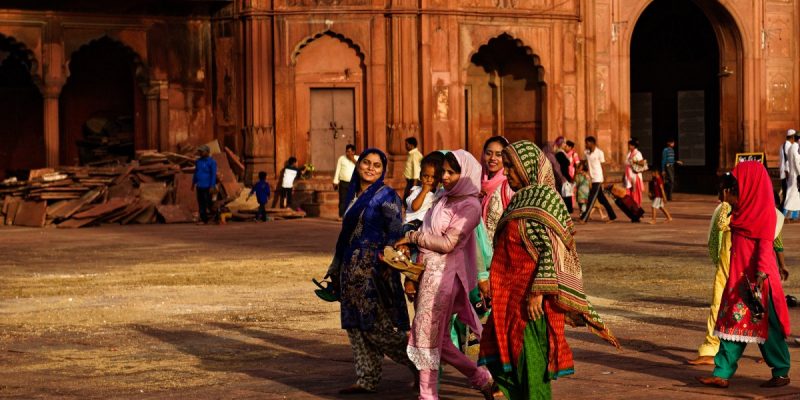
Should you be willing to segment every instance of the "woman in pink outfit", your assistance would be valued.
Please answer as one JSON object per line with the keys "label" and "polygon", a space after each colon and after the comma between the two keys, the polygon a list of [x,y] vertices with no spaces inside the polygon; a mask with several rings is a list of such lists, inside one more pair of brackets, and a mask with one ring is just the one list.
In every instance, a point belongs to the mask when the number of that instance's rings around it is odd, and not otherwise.
{"label": "woman in pink outfit", "polygon": [[450,339],[450,319],[454,314],[475,333],[480,336],[482,329],[479,319],[470,302],[468,293],[477,285],[476,257],[477,253],[475,230],[480,222],[482,209],[479,199],[482,169],[480,163],[469,153],[463,150],[457,150],[446,155],[442,180],[445,188],[445,194],[426,216],[420,230],[410,232],[402,239],[396,243],[396,247],[412,243],[418,246],[426,269],[421,278],[415,304],[416,313],[413,322],[407,350],[409,357],[420,372],[420,400],[438,399],[437,381],[441,361],[452,365],[469,379],[470,384],[481,391],[485,398],[492,399],[494,383],[488,370],[478,366],[457,349]]}
{"label": "woman in pink outfit", "polygon": [[644,188],[642,173],[634,171],[634,164],[638,167],[642,166],[646,162],[643,157],[642,153],[638,150],[639,142],[636,138],[631,138],[628,142],[629,151],[626,158],[625,181],[625,186],[629,194],[637,205],[641,206],[642,199],[642,195]]}

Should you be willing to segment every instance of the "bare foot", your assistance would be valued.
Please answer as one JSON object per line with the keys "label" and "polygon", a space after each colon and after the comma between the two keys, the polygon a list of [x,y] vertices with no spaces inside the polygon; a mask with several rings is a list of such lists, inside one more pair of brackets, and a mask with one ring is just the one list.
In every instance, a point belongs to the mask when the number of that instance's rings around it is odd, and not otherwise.
{"label": "bare foot", "polygon": [[652,220],[647,223],[653,225],[656,224],[656,220]]}

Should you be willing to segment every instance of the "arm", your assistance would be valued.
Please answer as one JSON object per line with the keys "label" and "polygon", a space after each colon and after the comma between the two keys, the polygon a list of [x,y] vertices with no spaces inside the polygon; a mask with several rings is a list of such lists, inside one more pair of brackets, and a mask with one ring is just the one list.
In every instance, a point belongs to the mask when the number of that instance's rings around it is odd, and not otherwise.
{"label": "arm", "polygon": [[342,161],[341,156],[337,162],[337,164],[333,180],[334,189],[338,187],[340,181],[339,176],[341,172],[342,166]]}
{"label": "arm", "polygon": [[431,188],[426,185],[423,185],[420,191],[417,195],[412,202],[411,207],[412,211],[418,211],[422,207],[425,202],[428,193],[430,193]]}
{"label": "arm", "polygon": [[441,234],[437,234],[425,232],[410,232],[409,237],[411,242],[421,247],[438,253],[445,254],[452,252],[458,244],[470,234],[472,234],[479,221],[480,215],[480,208],[478,202],[473,204],[466,204],[462,207],[458,207],[459,211],[457,214],[452,214],[450,222],[445,232]]}
{"label": "arm", "polygon": [[666,147],[663,151],[662,149],[661,167],[661,171],[665,171],[666,167],[666,159],[667,155],[667,151]]}

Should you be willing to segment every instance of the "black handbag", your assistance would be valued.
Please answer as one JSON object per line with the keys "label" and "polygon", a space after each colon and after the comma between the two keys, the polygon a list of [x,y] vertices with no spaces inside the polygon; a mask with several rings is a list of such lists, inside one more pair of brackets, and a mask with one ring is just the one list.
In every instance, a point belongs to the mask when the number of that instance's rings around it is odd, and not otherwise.
{"label": "black handbag", "polygon": [[750,311],[754,319],[759,320],[763,318],[765,311],[762,301],[762,294],[760,288],[753,286],[746,274],[740,284],[741,288],[742,299],[745,305]]}

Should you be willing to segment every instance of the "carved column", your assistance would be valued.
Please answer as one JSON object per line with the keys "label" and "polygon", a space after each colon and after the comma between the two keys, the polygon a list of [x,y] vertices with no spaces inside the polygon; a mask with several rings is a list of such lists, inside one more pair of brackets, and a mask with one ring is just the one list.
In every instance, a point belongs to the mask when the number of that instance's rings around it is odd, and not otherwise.
{"label": "carved column", "polygon": [[242,82],[243,92],[244,118],[243,131],[245,154],[245,181],[250,182],[259,171],[265,171],[270,176],[276,176],[275,153],[273,87],[274,87],[273,60],[273,21],[271,16],[258,14],[246,9],[242,24],[242,33],[243,47],[242,51],[244,76]]}
{"label": "carved column", "polygon": [[168,108],[168,81],[164,80],[151,80],[146,90],[147,112],[147,147],[151,149],[165,150],[169,150],[168,125]]}
{"label": "carved column", "polygon": [[43,89],[44,115],[44,137],[46,156],[46,167],[55,167],[59,166],[60,156],[59,106],[59,96],[63,85],[62,81],[45,85]]}
{"label": "carved column", "polygon": [[389,102],[387,126],[387,147],[391,170],[391,177],[401,178],[407,154],[404,145],[404,139],[411,137],[416,137],[422,150],[423,146],[420,121],[419,98],[419,56],[418,49],[419,37],[417,17],[412,15],[393,15],[389,26],[390,34],[390,40],[389,61],[387,65],[389,69]]}
{"label": "carved column", "polygon": [[[44,59],[43,80],[40,88],[43,96],[44,110],[44,137],[46,156],[46,166],[51,167],[57,167],[60,162],[59,98],[60,93],[67,79],[64,64],[64,56],[62,44],[57,40],[49,40],[43,46]],[[59,31],[57,25],[50,34],[56,36]]]}

